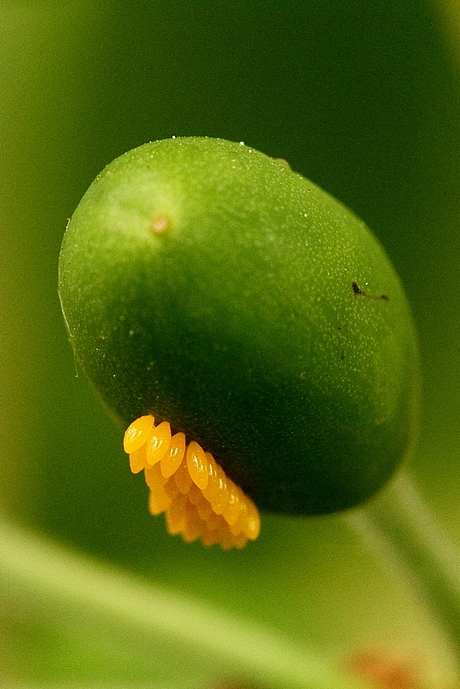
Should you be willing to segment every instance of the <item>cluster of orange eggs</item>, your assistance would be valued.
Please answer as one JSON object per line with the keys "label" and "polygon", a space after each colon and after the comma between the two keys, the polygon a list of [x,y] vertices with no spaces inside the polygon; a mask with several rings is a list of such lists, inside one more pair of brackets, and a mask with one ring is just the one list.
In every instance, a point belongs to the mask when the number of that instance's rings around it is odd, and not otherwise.
{"label": "cluster of orange eggs", "polygon": [[252,501],[225,473],[209,452],[205,452],[197,442],[193,441],[187,445],[184,433],[171,434],[170,424],[164,421],[155,426],[153,415],[145,415],[134,421],[124,433],[124,450],[129,454],[131,472],[136,473],[144,470],[146,482],[150,490],[149,501],[149,511],[154,515],[165,513],[167,529],[170,534],[181,534],[185,541],[190,542],[200,538],[204,545],[220,544],[224,549],[244,547],[248,540],[256,539],[260,531],[260,517],[257,508]]}

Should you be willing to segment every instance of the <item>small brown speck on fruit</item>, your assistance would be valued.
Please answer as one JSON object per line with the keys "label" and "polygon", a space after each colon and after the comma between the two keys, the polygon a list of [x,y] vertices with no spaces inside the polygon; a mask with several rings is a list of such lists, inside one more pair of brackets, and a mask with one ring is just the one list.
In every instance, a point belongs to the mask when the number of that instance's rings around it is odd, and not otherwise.
{"label": "small brown speck on fruit", "polygon": [[369,299],[378,300],[389,301],[389,297],[385,294],[377,295],[379,296],[369,294],[361,289],[356,282],[352,282],[352,289],[355,297],[361,296]]}
{"label": "small brown speck on fruit", "polygon": [[281,165],[283,167],[290,169],[290,165],[289,165],[288,161],[283,158],[275,158],[275,161]]}
{"label": "small brown speck on fruit", "polygon": [[157,234],[161,234],[165,232],[169,229],[170,225],[170,219],[165,213],[159,213],[152,218],[150,225],[150,229],[152,233]]}

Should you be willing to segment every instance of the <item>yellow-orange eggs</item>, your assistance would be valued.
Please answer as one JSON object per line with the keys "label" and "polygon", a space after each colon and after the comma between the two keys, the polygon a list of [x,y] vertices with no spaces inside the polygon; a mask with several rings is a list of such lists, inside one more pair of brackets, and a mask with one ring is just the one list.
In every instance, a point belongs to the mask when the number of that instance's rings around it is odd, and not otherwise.
{"label": "yellow-orange eggs", "polygon": [[155,426],[153,416],[145,415],[131,423],[124,435],[124,450],[129,454],[131,471],[137,473],[144,470],[146,482],[150,490],[149,501],[149,511],[154,515],[165,513],[167,529],[170,534],[181,534],[185,541],[190,542],[199,539],[206,545],[220,544],[224,549],[244,547],[248,540],[256,540],[260,531],[260,517],[257,508],[250,498],[231,480],[209,452],[205,452],[197,442],[191,441],[187,446],[184,433],[171,434],[170,424],[166,420]]}

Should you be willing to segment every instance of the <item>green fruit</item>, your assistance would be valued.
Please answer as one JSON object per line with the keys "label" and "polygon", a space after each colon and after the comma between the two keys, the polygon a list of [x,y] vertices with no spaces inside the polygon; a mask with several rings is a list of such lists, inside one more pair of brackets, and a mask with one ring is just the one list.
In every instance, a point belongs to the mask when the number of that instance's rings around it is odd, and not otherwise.
{"label": "green fruit", "polygon": [[126,424],[149,411],[212,452],[227,474],[252,497],[260,509],[295,514],[329,513],[357,505],[375,493],[391,476],[413,445],[418,420],[419,372],[416,339],[411,315],[400,282],[381,246],[359,219],[321,189],[291,170],[284,161],[274,160],[242,144],[207,138],[179,138],[146,144],[116,159],[97,178],[82,199],[67,228],[60,259],[60,294],[68,330],[77,358],[111,410]]}

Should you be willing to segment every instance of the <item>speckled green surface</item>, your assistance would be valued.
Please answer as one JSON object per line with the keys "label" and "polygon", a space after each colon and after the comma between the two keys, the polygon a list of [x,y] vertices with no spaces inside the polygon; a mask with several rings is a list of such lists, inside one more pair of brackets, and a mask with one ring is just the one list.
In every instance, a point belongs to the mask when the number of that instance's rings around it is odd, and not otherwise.
{"label": "speckled green surface", "polygon": [[[412,448],[418,420],[419,371],[413,323],[401,286],[381,247],[359,220],[327,194],[283,164],[241,144],[206,138],[176,138],[143,145],[109,165],[88,190],[69,223],[60,256],[60,295],[75,355],[107,404],[126,423],[149,411],[198,441],[255,500],[260,509],[297,514],[330,512],[356,505],[377,491]],[[164,220],[159,232],[154,228],[157,217]]]}

